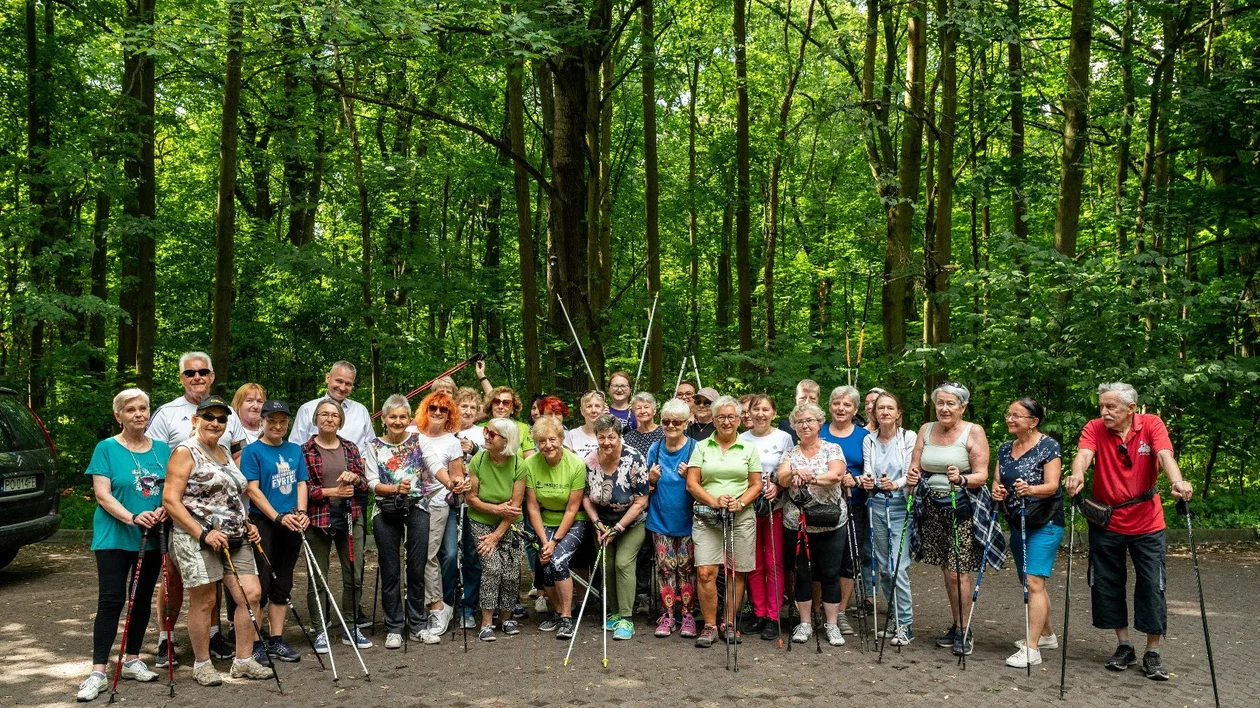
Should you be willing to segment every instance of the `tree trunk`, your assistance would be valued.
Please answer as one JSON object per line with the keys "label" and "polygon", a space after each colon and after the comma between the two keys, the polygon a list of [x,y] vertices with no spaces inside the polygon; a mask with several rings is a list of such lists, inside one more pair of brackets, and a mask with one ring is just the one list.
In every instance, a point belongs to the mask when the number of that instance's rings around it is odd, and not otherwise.
{"label": "tree trunk", "polygon": [[1020,241],[1028,241],[1028,235],[1026,195],[1024,189],[1024,170],[1025,132],[1024,99],[1022,93],[1023,64],[1022,59],[1022,27],[1020,17],[1020,0],[1007,0],[1008,15],[1012,28],[1011,39],[1008,43],[1008,68],[1010,100],[1010,116],[1011,134],[1009,150],[1013,232]]}
{"label": "tree trunk", "polygon": [[[655,67],[654,0],[644,0],[641,10],[642,86],[644,153],[645,240],[646,244],[648,295],[655,302],[659,296],[661,285],[659,219],[659,179],[657,145]],[[660,319],[653,319],[648,337],[647,354],[649,375],[647,391],[662,392],[664,372],[663,365],[663,345]],[[689,193],[694,189],[694,141],[689,146]],[[694,231],[694,198],[690,212],[689,231]],[[690,100],[694,107],[694,95]]]}
{"label": "tree trunk", "polygon": [[[49,228],[53,226],[52,186],[54,181],[48,170],[48,161],[51,144],[47,114],[52,107],[47,64],[52,60],[51,31],[45,31],[44,56],[41,60],[38,14],[35,0],[26,0],[25,9],[26,89],[26,171],[29,204],[35,216],[35,232],[28,241],[26,257],[31,279],[38,293],[47,284],[49,272],[44,263],[43,248],[50,238]],[[37,410],[42,409],[46,401],[48,375],[44,360],[45,328],[46,317],[37,315],[30,318],[29,353],[27,380],[30,405]],[[51,13],[52,9],[46,6],[45,13]]]}
{"label": "tree trunk", "polygon": [[[542,390],[538,329],[538,307],[533,234],[531,223],[529,176],[519,162],[513,160],[513,183],[516,206],[516,217],[522,305],[522,346],[524,358],[525,387],[527,392],[534,393]],[[523,60],[515,60],[508,68],[508,110],[509,138],[513,152],[522,155],[526,155],[523,120],[523,90],[522,86]],[[540,184],[539,191],[544,191]]]}
{"label": "tree trunk", "polygon": [[1132,126],[1135,114],[1135,102],[1133,76],[1132,36],[1134,29],[1133,0],[1125,0],[1123,26],[1120,38],[1120,56],[1122,95],[1122,115],[1118,141],[1116,147],[1116,170],[1114,190],[1114,207],[1117,251],[1121,254],[1127,254],[1129,250],[1128,237],[1128,224],[1125,215],[1125,185],[1127,180]]}
{"label": "tree trunk", "polygon": [[719,335],[720,342],[726,339],[730,325],[730,307],[732,299],[731,249],[735,202],[728,193],[724,206],[722,220],[722,239],[718,258],[715,312],[715,322]]}
{"label": "tree trunk", "polygon": [[698,98],[700,60],[697,56],[691,62],[688,78],[689,99],[688,104],[688,217],[690,320],[692,331],[697,328],[699,316],[699,266],[698,217],[696,200],[697,182],[697,162],[696,139],[697,132],[696,113]]}
{"label": "tree trunk", "polygon": [[238,144],[238,124],[242,75],[243,0],[231,0],[228,9],[228,28],[225,79],[221,125],[219,169],[215,236],[216,255],[211,352],[215,365],[217,379],[221,387],[229,385],[231,364],[230,355],[231,323],[233,299],[235,216],[235,198]]}
{"label": "tree trunk", "polygon": [[[933,250],[934,261],[930,267],[935,297],[930,300],[926,309],[930,326],[924,326],[930,337],[930,346],[950,342],[950,305],[949,301],[950,271],[952,264],[952,216],[954,183],[953,168],[957,99],[956,48],[958,34],[953,0],[937,0],[937,19],[942,25],[940,32],[940,74],[941,105],[938,119],[939,137],[939,154],[937,158],[935,236]],[[931,368],[926,388],[931,391],[945,374],[943,370]]]}
{"label": "tree trunk", "polygon": [[1063,102],[1064,132],[1058,200],[1056,212],[1054,246],[1058,252],[1070,258],[1076,257],[1081,205],[1081,190],[1085,169],[1084,158],[1087,144],[1088,100],[1091,41],[1093,21],[1093,0],[1072,0],[1071,28],[1066,81],[1067,85]]}
{"label": "tree trunk", "polygon": [[[109,270],[107,232],[110,218],[111,198],[107,192],[101,191],[96,196],[92,233],[93,251],[91,260],[90,291],[92,296],[103,302],[108,301],[108,282]],[[106,343],[105,316],[99,313],[93,313],[88,320],[88,339],[91,349],[88,365],[89,372],[99,376],[105,373],[107,365],[105,350]]]}
{"label": "tree trunk", "polygon": [[739,351],[749,351],[753,348],[752,319],[752,281],[753,277],[750,255],[749,233],[750,227],[750,183],[749,116],[746,44],[746,0],[735,0],[733,24],[735,47],[736,88],[737,105],[736,126],[737,180],[735,204],[735,249],[738,286]]}

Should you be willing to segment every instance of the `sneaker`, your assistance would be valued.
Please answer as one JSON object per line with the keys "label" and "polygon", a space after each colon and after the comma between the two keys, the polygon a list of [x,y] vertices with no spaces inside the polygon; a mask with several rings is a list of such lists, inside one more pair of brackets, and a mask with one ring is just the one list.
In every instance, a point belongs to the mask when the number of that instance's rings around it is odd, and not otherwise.
{"label": "sneaker", "polygon": [[951,649],[953,654],[957,656],[967,655],[968,656],[972,654],[974,647],[974,632],[967,631],[965,634],[961,633],[956,633],[954,643]]}
{"label": "sneaker", "polygon": [[466,613],[461,616],[460,627],[462,629],[477,629],[477,621],[474,615],[470,613]]}
{"label": "sneaker", "polygon": [[314,651],[318,654],[329,654],[329,648],[326,634],[322,632],[316,636],[314,643]]}
{"label": "sneaker", "polygon": [[1017,668],[1024,668],[1039,665],[1043,662],[1040,651],[1035,649],[1020,648],[1017,652],[1008,657],[1005,662],[1007,666]]}
{"label": "sneaker", "polygon": [[301,661],[301,654],[288,644],[281,636],[268,637],[266,649],[268,655],[283,662],[293,663]]}
{"label": "sneaker", "polygon": [[854,635],[855,631],[848,619],[843,613],[838,613],[836,625],[841,634]]}
{"label": "sneaker", "polygon": [[86,702],[94,700],[99,694],[108,684],[108,679],[104,673],[94,671],[80,684],[76,699],[78,702]]}
{"label": "sneaker", "polygon": [[1131,665],[1137,663],[1137,658],[1134,648],[1129,644],[1120,644],[1113,654],[1105,663],[1106,668],[1115,671],[1122,671],[1126,669]]}
{"label": "sneaker", "polygon": [[[155,667],[160,668],[167,668],[168,658],[168,640],[164,638],[159,641],[155,655]],[[174,667],[179,665],[177,658],[178,648],[172,644],[169,649],[169,655]]]}
{"label": "sneaker", "polygon": [[613,640],[630,640],[634,635],[634,626],[632,621],[628,619],[622,619],[617,624],[613,631]]}
{"label": "sneaker", "polygon": [[742,634],[739,632],[731,625],[726,625],[724,628],[723,641],[737,644],[742,643]]}
{"label": "sneaker", "polygon": [[656,628],[653,635],[660,638],[665,638],[671,636],[676,623],[673,617],[668,614],[662,614],[656,624]]}
{"label": "sneaker", "polygon": [[194,664],[193,671],[193,677],[199,685],[206,687],[218,686],[222,684],[222,678],[211,662],[207,661],[207,663],[199,667]]}
{"label": "sneaker", "polygon": [[229,675],[232,678],[245,678],[255,680],[271,679],[274,674],[273,669],[261,664],[252,657],[243,663],[233,660]]}
{"label": "sneaker", "polygon": [[256,640],[252,646],[252,658],[261,665],[266,666],[271,666],[271,661],[268,655],[266,644],[264,641]]}
{"label": "sneaker", "polygon": [[958,629],[956,625],[951,625],[951,626],[947,633],[936,639],[936,646],[943,648],[951,648],[954,646],[955,640],[958,634]]}
{"label": "sneaker", "polygon": [[617,624],[623,620],[622,615],[615,613],[608,616],[605,625],[605,629],[609,631],[615,630]]}
{"label": "sneaker", "polygon": [[454,614],[454,610],[453,606],[444,603],[441,609],[429,612],[427,626],[421,633],[427,633],[439,636],[445,634],[449,627],[450,622]]}
{"label": "sneaker", "polygon": [[362,629],[370,628],[373,626],[373,622],[362,613],[358,613],[356,620],[356,627]]}
{"label": "sneaker", "polygon": [[910,644],[914,637],[912,629],[907,625],[902,625],[897,628],[895,633],[889,641],[895,646],[906,646]]}
{"label": "sneaker", "polygon": [[556,638],[559,640],[567,640],[572,638],[575,630],[575,623],[572,617],[560,617],[558,623],[556,630]]}
{"label": "sneaker", "polygon": [[352,628],[350,635],[343,633],[342,642],[345,645],[354,645],[361,649],[371,648],[374,644],[362,634],[357,627]]}
{"label": "sneaker", "polygon": [[761,630],[760,637],[763,641],[773,641],[778,639],[780,634],[778,623],[774,621],[767,620]]}
{"label": "sneaker", "polygon": [[548,610],[547,600],[545,596],[539,593],[534,600],[534,610],[538,613],[546,613]]}
{"label": "sneaker", "polygon": [[497,637],[495,635],[493,626],[490,624],[486,624],[480,628],[477,637],[479,641],[490,642],[496,641]]}
{"label": "sneaker", "polygon": [[1148,650],[1144,652],[1142,662],[1144,674],[1148,679],[1160,681],[1167,681],[1169,678],[1169,674],[1162,664],[1160,652]]}
{"label": "sneaker", "polygon": [[501,631],[506,635],[511,636],[519,634],[521,630],[518,622],[513,619],[508,619],[502,623]]}
{"label": "sneaker", "polygon": [[895,622],[892,618],[889,618],[884,628],[877,631],[876,636],[877,638],[890,637],[894,636],[896,632],[897,626]]}
{"label": "sneaker", "polygon": [[556,630],[561,619],[557,613],[552,612],[544,615],[539,625],[539,630],[543,632],[551,632]]}
{"label": "sneaker", "polygon": [[799,623],[796,627],[792,634],[791,639],[792,643],[804,643],[813,637],[813,626],[809,623]]}
{"label": "sneaker", "polygon": [[768,619],[753,615],[753,617],[741,619],[739,626],[741,631],[751,634],[760,633]]}
{"label": "sneaker", "polygon": [[843,646],[845,643],[842,633],[837,625],[827,623],[823,623],[822,627],[826,638],[829,645],[834,646]]}
{"label": "sneaker", "polygon": [[[1037,650],[1058,649],[1059,645],[1057,635],[1053,634],[1040,637],[1037,642]],[[1025,639],[1019,639],[1014,642],[1015,648],[1023,648],[1025,644]]]}
{"label": "sneaker", "polygon": [[698,633],[695,617],[689,612],[685,612],[682,619],[680,631],[680,637],[686,639],[697,638]]}
{"label": "sneaker", "polygon": [[425,628],[419,632],[418,640],[427,645],[433,645],[440,644],[443,634],[435,634]]}
{"label": "sneaker", "polygon": [[125,679],[129,679],[141,682],[148,682],[156,680],[158,676],[155,672],[151,671],[143,661],[138,658],[124,662],[121,672],[121,677]]}
{"label": "sneaker", "polygon": [[393,632],[387,633],[384,646],[387,649],[391,650],[401,648],[403,644],[403,637],[401,633]]}
{"label": "sneaker", "polygon": [[529,614],[523,604],[516,604],[511,613],[511,617],[516,620],[523,620],[528,618]]}
{"label": "sneaker", "polygon": [[645,594],[637,595],[633,611],[636,614],[648,615],[650,610],[649,603],[649,597]]}
{"label": "sneaker", "polygon": [[706,624],[694,643],[697,648],[709,648],[718,639],[718,626]]}
{"label": "sneaker", "polygon": [[209,650],[212,657],[218,659],[234,659],[236,651],[233,643],[229,642],[222,632],[213,635],[209,641]]}

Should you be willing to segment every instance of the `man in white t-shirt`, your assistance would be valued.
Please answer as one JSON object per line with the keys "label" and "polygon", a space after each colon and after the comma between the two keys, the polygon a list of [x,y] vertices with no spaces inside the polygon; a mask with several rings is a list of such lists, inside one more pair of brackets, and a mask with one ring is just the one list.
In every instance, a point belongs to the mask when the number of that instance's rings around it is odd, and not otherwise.
{"label": "man in white t-shirt", "polygon": [[341,437],[357,445],[361,455],[365,456],[370,453],[368,445],[376,436],[371,420],[371,414],[365,406],[349,398],[354,388],[357,374],[355,366],[347,361],[338,361],[332,365],[325,377],[327,387],[325,395],[307,402],[300,407],[294,417],[292,430],[288,441],[301,445],[318,433],[313,418],[315,409],[320,401],[329,398],[341,404],[345,415],[344,425],[338,433]]}
{"label": "man in white t-shirt", "polygon": [[[150,438],[163,441],[173,448],[180,443],[190,438],[192,434],[192,420],[196,413],[196,407],[210,392],[215,379],[213,366],[209,355],[198,351],[184,353],[179,360],[180,382],[184,390],[184,394],[168,403],[161,406],[153,413],[146,432]],[[223,440],[229,444],[234,458],[238,460],[241,449],[247,441],[247,433],[236,414],[229,409],[229,419]]]}

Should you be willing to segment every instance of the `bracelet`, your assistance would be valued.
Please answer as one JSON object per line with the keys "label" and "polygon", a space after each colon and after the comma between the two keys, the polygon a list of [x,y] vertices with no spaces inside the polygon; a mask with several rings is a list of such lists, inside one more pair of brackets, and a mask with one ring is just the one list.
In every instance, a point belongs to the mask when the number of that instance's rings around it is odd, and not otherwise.
{"label": "bracelet", "polygon": [[138,514],[136,513],[132,513],[131,519],[131,523],[133,526],[137,525],[136,521]]}
{"label": "bracelet", "polygon": [[283,519],[289,512],[278,512],[272,520],[276,525],[282,524]]}
{"label": "bracelet", "polygon": [[199,538],[200,543],[206,544],[206,539],[211,529],[203,527],[203,530]]}
{"label": "bracelet", "polygon": [[303,509],[299,509],[294,512],[291,512],[304,516],[308,515],[307,514],[307,510]]}
{"label": "bracelet", "polygon": [[479,378],[478,376],[478,381],[488,381],[488,377],[484,376],[480,376]]}

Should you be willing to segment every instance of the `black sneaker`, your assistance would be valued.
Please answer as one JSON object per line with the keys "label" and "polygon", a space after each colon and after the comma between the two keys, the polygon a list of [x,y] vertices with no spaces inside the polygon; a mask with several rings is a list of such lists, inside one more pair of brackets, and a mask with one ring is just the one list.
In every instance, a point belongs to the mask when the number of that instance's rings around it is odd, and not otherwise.
{"label": "black sneaker", "polygon": [[555,636],[559,640],[567,640],[572,638],[574,631],[575,623],[572,617],[560,617],[558,623]]}
{"label": "black sneaker", "polygon": [[947,633],[936,639],[936,646],[943,648],[953,648],[958,633],[958,629],[956,625],[951,625],[951,626]]}
{"label": "black sneaker", "polygon": [[281,637],[274,636],[267,639],[267,653],[271,656],[283,662],[287,662],[291,663],[300,661],[301,657],[300,653],[293,648]]}
{"label": "black sneaker", "polygon": [[221,660],[235,658],[235,648],[233,644],[229,642],[222,632],[213,635],[209,641],[209,650],[212,657]]}
{"label": "black sneaker", "polygon": [[[155,655],[155,667],[160,668],[166,668],[168,664],[168,639],[160,639]],[[172,664],[176,666],[180,665],[177,659],[178,648],[172,645],[169,650],[169,654],[172,660]]]}
{"label": "black sneaker", "polygon": [[760,632],[760,638],[765,641],[772,641],[778,639],[780,634],[777,622],[766,620]]}
{"label": "black sneaker", "polygon": [[965,655],[969,656],[973,653],[974,645],[974,634],[968,630],[964,635],[960,632],[956,632],[952,649],[952,653],[957,656]]}
{"label": "black sneaker", "polygon": [[761,632],[768,620],[765,618],[755,616],[750,618],[741,618],[740,625],[741,633],[746,632],[750,634],[755,634]]}
{"label": "black sneaker", "polygon": [[1158,681],[1165,681],[1169,679],[1169,674],[1162,664],[1161,657],[1159,652],[1147,650],[1144,653],[1142,661],[1143,670],[1146,678]]}
{"label": "black sneaker", "polygon": [[1106,668],[1115,671],[1122,671],[1126,669],[1131,665],[1137,663],[1137,659],[1135,651],[1131,644],[1120,644],[1105,664]]}

